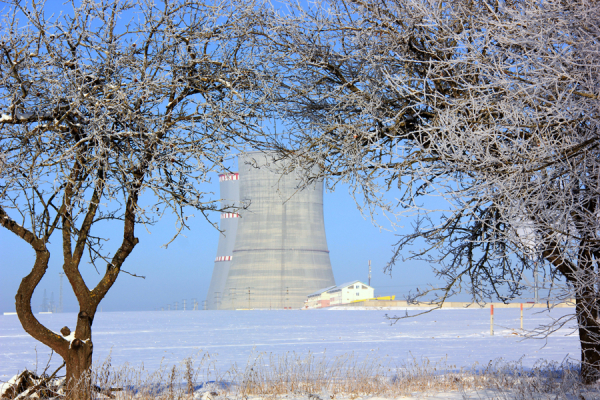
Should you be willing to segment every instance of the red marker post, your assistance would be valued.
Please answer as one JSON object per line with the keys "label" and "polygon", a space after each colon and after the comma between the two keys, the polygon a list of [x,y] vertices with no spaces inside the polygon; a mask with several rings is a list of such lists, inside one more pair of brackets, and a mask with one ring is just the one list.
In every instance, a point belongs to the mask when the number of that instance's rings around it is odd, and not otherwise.
{"label": "red marker post", "polygon": [[490,333],[492,337],[494,334],[494,308],[493,304],[491,305],[490,306]]}

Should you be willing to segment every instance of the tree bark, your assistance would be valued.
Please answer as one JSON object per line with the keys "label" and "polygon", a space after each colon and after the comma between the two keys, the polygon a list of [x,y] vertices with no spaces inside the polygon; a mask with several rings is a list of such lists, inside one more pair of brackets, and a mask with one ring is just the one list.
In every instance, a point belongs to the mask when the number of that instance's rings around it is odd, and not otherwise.
{"label": "tree bark", "polygon": [[580,244],[580,249],[578,260],[579,274],[573,274],[572,279],[576,292],[576,313],[579,331],[581,351],[581,375],[582,381],[586,384],[596,383],[600,377],[600,327],[597,319],[599,314],[597,298],[595,266],[596,262],[590,249],[590,240],[582,240]]}
{"label": "tree bark", "polygon": [[[572,262],[563,258],[559,251],[559,246],[553,242],[548,242],[546,246],[546,250],[542,253],[544,258],[554,265],[575,289],[576,293],[576,315],[578,324],[581,352],[581,380],[586,384],[596,383],[600,377],[600,327],[598,319],[600,310],[597,298],[598,294],[595,285],[595,266],[597,260],[589,249],[583,245],[577,261],[577,266]],[[577,273],[583,271],[583,274]]]}
{"label": "tree bark", "polygon": [[576,299],[576,312],[579,329],[579,333],[581,349],[581,377],[584,384],[591,384],[597,382],[600,377],[600,327],[597,320],[598,312],[593,286],[591,287],[586,287],[584,293]]}
{"label": "tree bark", "polygon": [[82,341],[78,339],[74,339],[71,343],[71,347],[65,360],[67,369],[66,374],[66,400],[91,400],[91,376],[90,374],[92,362],[93,345],[91,340],[86,341]]}
{"label": "tree bark", "polygon": [[91,400],[91,369],[92,363],[93,345],[91,335],[92,331],[91,328],[93,319],[87,312],[83,311],[78,314],[77,325],[73,339],[70,344],[65,360],[67,370],[66,375],[66,398],[69,400]]}

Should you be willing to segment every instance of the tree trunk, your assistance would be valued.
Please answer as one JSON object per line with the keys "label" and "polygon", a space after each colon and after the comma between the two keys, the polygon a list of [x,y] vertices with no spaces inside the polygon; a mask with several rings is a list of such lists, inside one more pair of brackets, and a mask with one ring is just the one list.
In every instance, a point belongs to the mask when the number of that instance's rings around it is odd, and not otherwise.
{"label": "tree trunk", "polygon": [[83,311],[78,314],[78,320],[76,330],[65,358],[66,366],[66,398],[69,400],[91,400],[91,372],[93,348],[93,344],[91,338],[91,333],[92,319],[87,312]]}
{"label": "tree trunk", "polygon": [[66,399],[71,400],[91,400],[91,372],[93,345],[90,340],[84,342],[78,339],[74,339],[71,343],[71,347],[68,352],[66,360]]}
{"label": "tree trunk", "polygon": [[543,257],[556,267],[573,287],[576,298],[576,316],[578,325],[581,351],[581,379],[584,384],[596,383],[600,378],[600,327],[598,319],[600,315],[600,310],[598,297],[596,265],[600,258],[590,250],[589,241],[583,239],[580,244],[580,249],[577,264],[565,259],[560,253],[558,244],[549,240],[546,244],[546,248],[543,252]]}
{"label": "tree trunk", "polygon": [[578,322],[581,350],[581,375],[582,381],[586,384],[596,383],[600,377],[600,328],[598,324],[598,309],[592,287],[591,293],[587,287],[584,294],[576,299],[576,313]]}

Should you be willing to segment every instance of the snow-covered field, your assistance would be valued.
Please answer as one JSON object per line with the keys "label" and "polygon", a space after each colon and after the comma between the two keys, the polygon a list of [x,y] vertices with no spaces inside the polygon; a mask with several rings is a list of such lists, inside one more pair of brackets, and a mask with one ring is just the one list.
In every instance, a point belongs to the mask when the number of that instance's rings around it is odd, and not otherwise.
{"label": "snow-covered field", "polygon": [[[405,314],[404,310],[336,310],[326,309],[306,311],[196,311],[97,313],[93,326],[94,360],[101,363],[111,354],[113,367],[128,363],[134,366],[144,365],[145,370],[152,370],[162,366],[179,363],[184,359],[200,352],[209,352],[219,368],[227,369],[234,364],[244,365],[253,354],[264,352],[280,355],[287,352],[323,354],[330,358],[353,352],[355,357],[376,356],[398,365],[411,358],[438,361],[446,358],[447,365],[470,367],[476,362],[481,365],[501,357],[508,361],[522,359],[523,366],[532,366],[539,359],[561,362],[567,357],[576,360],[579,356],[578,335],[572,330],[572,324],[554,333],[546,340],[523,340],[519,334],[519,309],[495,309],[495,336],[490,336],[489,309],[450,309],[437,311],[391,325],[384,315]],[[43,370],[48,360],[49,349],[31,338],[23,331],[16,315],[0,316],[0,381],[5,381],[24,368]],[[574,311],[569,308],[540,313],[540,309],[525,311],[525,328],[531,328]],[[76,314],[37,315],[41,322],[56,332],[65,325],[74,330]],[[59,357],[55,356],[51,365],[60,365]]]}

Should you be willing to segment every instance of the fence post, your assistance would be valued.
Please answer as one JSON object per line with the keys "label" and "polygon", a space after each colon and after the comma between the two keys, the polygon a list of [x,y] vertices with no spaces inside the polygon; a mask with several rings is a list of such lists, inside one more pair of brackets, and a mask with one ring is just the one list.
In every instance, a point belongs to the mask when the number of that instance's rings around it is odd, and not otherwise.
{"label": "fence post", "polygon": [[494,334],[494,307],[492,303],[490,306],[490,333],[492,337]]}
{"label": "fence post", "polygon": [[523,332],[523,305],[521,302],[520,307],[520,327]]}

